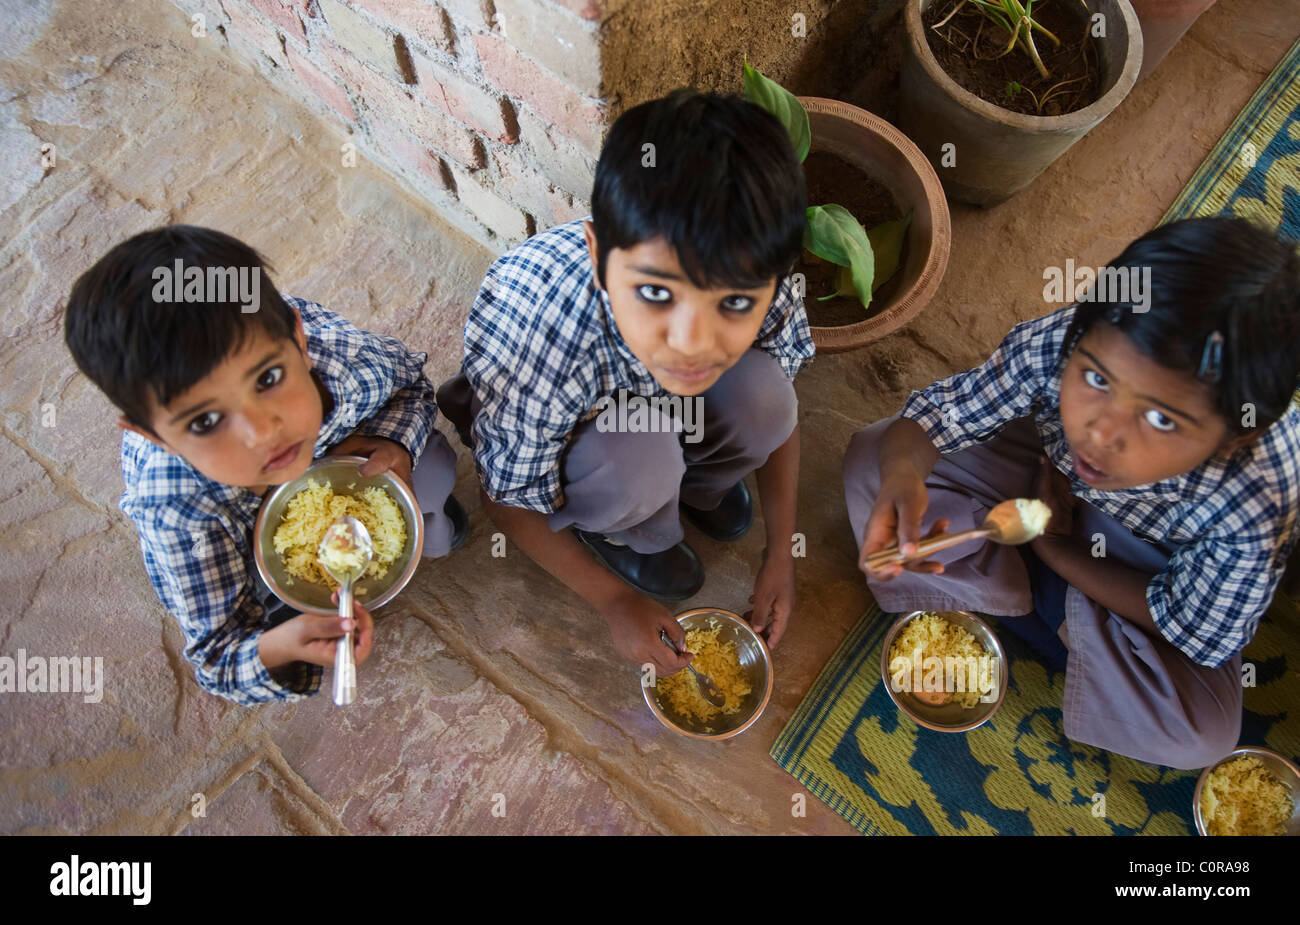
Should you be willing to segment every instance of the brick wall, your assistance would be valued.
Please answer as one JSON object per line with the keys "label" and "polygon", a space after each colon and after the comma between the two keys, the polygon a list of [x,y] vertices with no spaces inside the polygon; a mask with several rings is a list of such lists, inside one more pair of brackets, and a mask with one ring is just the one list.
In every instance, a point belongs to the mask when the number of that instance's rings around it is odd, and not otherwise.
{"label": "brick wall", "polygon": [[[682,85],[739,92],[742,55],[799,94],[834,96],[856,102],[850,88],[862,85],[864,45],[882,18],[897,11],[902,0],[708,0],[666,4],[661,0],[170,0],[191,19],[200,14],[208,33],[254,63],[268,79],[350,133],[356,156],[367,156],[406,182],[458,226],[499,252],[541,229],[586,214],[596,158],[607,126],[623,109]],[[792,18],[803,18],[802,29],[792,29]]]}
{"label": "brick wall", "polygon": [[[586,214],[594,168],[607,120],[600,75],[600,12],[593,0],[219,0],[171,0],[188,17],[203,15],[202,28],[256,65],[268,79],[350,133],[355,157],[368,157],[401,178],[461,228],[498,252],[542,228]],[[339,151],[341,168],[351,152]]]}

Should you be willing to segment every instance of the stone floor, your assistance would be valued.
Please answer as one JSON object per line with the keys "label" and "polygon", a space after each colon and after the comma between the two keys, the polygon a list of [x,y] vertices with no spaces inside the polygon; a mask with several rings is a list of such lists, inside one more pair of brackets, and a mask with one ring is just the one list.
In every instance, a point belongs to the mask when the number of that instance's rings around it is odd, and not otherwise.
{"label": "stone floor", "polygon": [[[829,655],[869,605],[840,496],[839,459],[852,431],[896,409],[910,390],[984,358],[1012,324],[1051,309],[1041,299],[1043,266],[1103,263],[1154,223],[1294,38],[1296,4],[1222,0],[1120,108],[1015,200],[986,212],[954,207],[952,259],[939,297],[911,327],[856,354],[821,357],[798,379],[804,442],[799,527],[808,537],[795,622],[775,655],[777,687],[765,716],[749,732],[722,745],[684,741],[660,728],[641,702],[636,671],[616,658],[602,620],[520,554],[491,558],[489,524],[474,502],[470,543],[450,559],[423,567],[404,597],[381,613],[375,653],[362,672],[360,702],[343,712],[322,695],[300,704],[241,709],[199,690],[181,654],[183,638],[150,589],[132,528],[115,506],[121,488],[114,411],[74,368],[62,344],[60,311],[71,281],[114,242],[167,221],[214,225],[251,242],[271,258],[282,290],[311,298],[431,354],[427,370],[436,382],[459,364],[460,326],[490,256],[365,162],[350,170],[337,166],[341,134],[277,94],[219,40],[195,41],[174,6],[150,0],[88,6],[68,0],[0,0],[0,223],[8,229],[0,256],[0,402],[1,524],[0,655],[101,655],[105,668],[103,701],[90,705],[74,694],[5,694],[0,719],[0,830],[6,833],[850,833],[849,826],[814,798],[801,818],[790,812],[799,785],[766,756],[770,745]],[[693,534],[710,576],[698,603],[743,610],[761,548],[759,531],[727,548]],[[471,462],[461,449],[458,496],[474,499]],[[40,147],[55,144],[56,166],[40,167]]]}

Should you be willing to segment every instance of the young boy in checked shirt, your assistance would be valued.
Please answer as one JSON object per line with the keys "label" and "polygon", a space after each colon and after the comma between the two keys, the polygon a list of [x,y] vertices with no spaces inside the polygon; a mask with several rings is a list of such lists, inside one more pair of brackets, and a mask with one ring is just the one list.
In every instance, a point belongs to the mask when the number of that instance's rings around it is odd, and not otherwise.
{"label": "young boy in checked shirt", "polygon": [[[150,582],[187,637],[185,651],[201,687],[241,704],[298,699],[319,689],[323,666],[333,665],[336,640],[355,627],[355,661],[362,664],[371,649],[373,622],[367,610],[357,604],[352,620],[295,613],[273,596],[253,566],[252,528],[265,492],[302,474],[313,460],[329,452],[369,457],[359,471],[368,476],[389,470],[413,488],[425,516],[424,556],[443,556],[463,540],[466,517],[452,496],[455,454],[433,426],[437,411],[432,387],[422,372],[425,355],[411,353],[393,337],[361,331],[319,304],[278,294],[258,253],[226,234],[198,227],[174,226],[140,234],[115,247],[75,283],[65,314],[65,339],[79,367],[122,410],[123,509],[136,525]],[[200,288],[192,300],[184,277],[212,280],[211,270],[257,281],[253,306],[222,287],[223,296]]]}
{"label": "young boy in checked shirt", "polygon": [[[805,313],[786,278],[800,252],[806,202],[802,172],[783,126],[763,109],[738,99],[679,91],[629,110],[613,124],[597,165],[590,218],[547,229],[499,259],[489,270],[467,321],[463,372],[439,389],[439,405],[474,451],[487,511],[511,541],[605,616],[618,654],[668,675],[685,667],[684,634],[662,601],[684,600],[699,590],[705,577],[699,559],[685,542],[679,510],[713,539],[735,540],[752,522],[752,503],[743,479],[755,470],[768,541],[754,587],[751,623],[775,647],[790,617],[794,592],[793,551],[799,447],[793,377],[814,352]],[[613,400],[622,408],[672,396],[682,418],[634,416],[617,416],[629,425],[604,426],[599,413]],[[703,399],[698,431],[686,434],[686,416]]]}
{"label": "young boy in checked shirt", "polygon": [[886,611],[973,609],[998,616],[1065,671],[1064,732],[1069,738],[1157,764],[1189,769],[1210,765],[1236,747],[1241,723],[1241,655],[1272,598],[1300,528],[1300,409],[1291,402],[1300,372],[1300,260],[1291,246],[1240,219],[1205,218],[1164,225],[1136,240],[1111,264],[1127,277],[1128,287],[1016,326],[986,363],[913,393],[900,413],[858,432],[849,446],[844,475],[849,514],[863,557],[898,542],[906,553],[921,536],[923,518],[934,522],[931,533],[977,527],[994,504],[1010,497],[1040,497],[1052,510],[1046,533],[1024,548],[972,543],[866,575],[869,586]]}

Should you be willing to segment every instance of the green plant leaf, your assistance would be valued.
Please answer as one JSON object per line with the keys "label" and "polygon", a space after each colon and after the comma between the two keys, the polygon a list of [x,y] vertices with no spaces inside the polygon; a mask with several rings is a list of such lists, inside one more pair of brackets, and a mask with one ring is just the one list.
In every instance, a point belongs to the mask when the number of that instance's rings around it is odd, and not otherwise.
{"label": "green plant leaf", "polygon": [[912,218],[910,211],[906,216],[898,220],[883,222],[867,230],[867,235],[872,247],[875,265],[874,269],[873,292],[890,279],[899,268],[901,253]]}
{"label": "green plant leaf", "polygon": [[745,98],[772,113],[785,127],[790,137],[798,161],[802,163],[810,150],[811,136],[807,111],[795,96],[775,82],[767,78],[745,62],[743,73]]}
{"label": "green plant leaf", "polygon": [[807,208],[803,246],[817,256],[843,267],[848,267],[851,272],[853,293],[865,308],[870,304],[875,263],[871,242],[861,224],[842,206],[829,204],[824,206],[815,206]]}
{"label": "green plant leaf", "polygon": [[[872,284],[873,294],[897,272],[901,257],[901,252],[912,217],[911,212],[902,219],[881,223],[865,231],[872,247],[875,267]],[[836,278],[836,291],[826,296],[819,297],[819,302],[838,297],[856,297],[851,268],[841,267]]]}

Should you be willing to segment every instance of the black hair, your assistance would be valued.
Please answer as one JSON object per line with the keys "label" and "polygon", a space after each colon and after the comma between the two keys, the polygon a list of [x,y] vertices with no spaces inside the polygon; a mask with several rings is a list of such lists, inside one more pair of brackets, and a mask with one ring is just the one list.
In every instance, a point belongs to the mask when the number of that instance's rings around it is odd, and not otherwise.
{"label": "black hair", "polygon": [[[1286,413],[1300,378],[1300,260],[1295,244],[1241,218],[1213,217],[1189,219],[1162,225],[1133,241],[1108,265],[1129,275],[1150,268],[1150,285],[1139,305],[1128,287],[1097,288],[1098,300],[1080,300],[1063,346],[1063,358],[1073,352],[1080,338],[1098,322],[1110,323],[1124,333],[1141,352],[1168,369],[1187,373],[1211,386],[1215,411],[1226,421],[1231,436],[1268,428]],[[1254,407],[1254,427],[1246,426],[1245,407]]]}
{"label": "black hair", "polygon": [[629,248],[658,236],[666,239],[692,283],[700,287],[758,288],[789,272],[800,253],[806,210],[804,175],[785,128],[771,113],[739,97],[707,93],[684,88],[626,111],[612,126],[597,163],[592,200],[593,223],[598,252],[597,278],[603,288],[609,250]]}
{"label": "black hair", "polygon": [[[150,396],[163,406],[201,380],[230,355],[238,351],[252,331],[259,329],[275,340],[294,338],[295,316],[269,278],[270,265],[251,247],[224,233],[202,227],[174,225],[141,233],[115,246],[77,280],[70,293],[64,319],[64,340],[82,372],[135,424],[152,433]],[[237,284],[224,294],[204,285],[201,301],[180,301],[182,279],[173,279],[176,290],[169,295],[160,288],[179,262],[185,272],[200,267],[206,280],[221,280],[232,269],[258,273],[258,304],[251,312],[241,300]]]}

